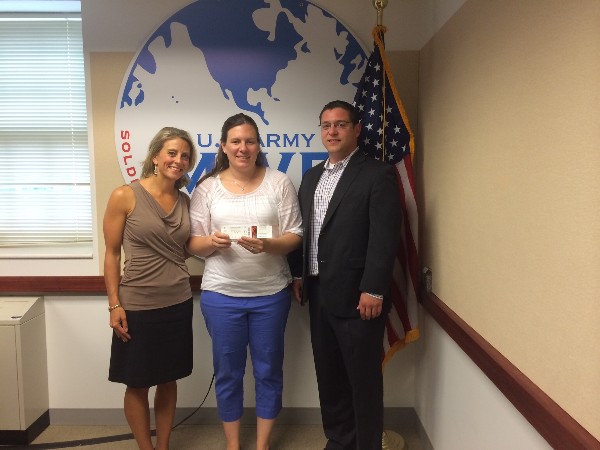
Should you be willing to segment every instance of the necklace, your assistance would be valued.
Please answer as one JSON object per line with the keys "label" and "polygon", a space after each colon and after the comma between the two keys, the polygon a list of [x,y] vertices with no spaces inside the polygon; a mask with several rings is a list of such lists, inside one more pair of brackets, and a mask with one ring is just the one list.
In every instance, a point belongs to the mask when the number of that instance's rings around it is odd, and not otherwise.
{"label": "necklace", "polygon": [[245,189],[248,185],[252,183],[252,182],[255,177],[255,173],[252,173],[252,174],[248,180],[244,183],[243,184],[239,182],[235,179],[231,173],[230,172],[228,179],[229,180],[234,183],[237,187],[243,191],[245,191]]}
{"label": "necklace", "polygon": [[243,185],[237,182],[238,181],[232,178],[233,183],[237,186],[243,191],[245,191],[245,188],[249,182],[249,181],[244,184]]}

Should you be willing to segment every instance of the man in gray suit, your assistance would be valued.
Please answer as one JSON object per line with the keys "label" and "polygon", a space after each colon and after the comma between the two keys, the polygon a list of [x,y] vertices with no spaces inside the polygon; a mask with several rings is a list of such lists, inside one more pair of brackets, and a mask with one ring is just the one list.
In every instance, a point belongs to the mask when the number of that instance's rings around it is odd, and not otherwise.
{"label": "man in gray suit", "polygon": [[289,257],[294,278],[293,286],[294,297],[302,303],[309,301],[311,336],[324,431],[328,441],[326,449],[355,449],[366,450],[381,449],[383,426],[383,380],[381,368],[385,319],[391,307],[389,292],[400,230],[400,201],[396,169],[392,166],[365,156],[358,148],[357,140],[361,130],[356,109],[347,102],[337,100],[326,104],[319,116],[322,142],[328,153],[328,160],[305,172],[299,190],[299,198],[303,221],[304,234],[302,249]]}

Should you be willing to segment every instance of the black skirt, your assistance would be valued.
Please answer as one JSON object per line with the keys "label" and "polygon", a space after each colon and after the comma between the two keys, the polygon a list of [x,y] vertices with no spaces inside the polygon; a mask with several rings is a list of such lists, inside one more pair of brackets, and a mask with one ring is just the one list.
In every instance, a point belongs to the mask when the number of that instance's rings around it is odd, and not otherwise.
{"label": "black skirt", "polygon": [[128,342],[124,342],[113,332],[109,373],[108,380],[136,388],[150,387],[183,378],[191,374],[193,365],[193,339],[192,328],[193,302],[191,298],[185,302],[168,307],[142,311],[126,311],[128,327],[131,338]]}

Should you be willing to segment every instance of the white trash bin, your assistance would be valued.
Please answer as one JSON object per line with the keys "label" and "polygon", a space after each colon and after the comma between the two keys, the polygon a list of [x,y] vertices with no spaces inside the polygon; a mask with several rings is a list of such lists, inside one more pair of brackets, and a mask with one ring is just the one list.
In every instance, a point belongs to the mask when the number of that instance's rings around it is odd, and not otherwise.
{"label": "white trash bin", "polygon": [[49,406],[45,316],[43,297],[0,297],[0,444],[22,445],[31,443],[49,424]]}

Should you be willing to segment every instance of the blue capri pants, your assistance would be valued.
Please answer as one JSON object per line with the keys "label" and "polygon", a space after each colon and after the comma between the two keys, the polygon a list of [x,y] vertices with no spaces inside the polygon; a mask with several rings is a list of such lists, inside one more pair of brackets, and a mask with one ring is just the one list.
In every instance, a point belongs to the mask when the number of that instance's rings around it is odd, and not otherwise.
{"label": "blue capri pants", "polygon": [[247,356],[247,347],[249,346],[255,381],[256,401],[256,416],[265,419],[275,419],[282,407],[284,343],[284,334],[291,303],[291,292],[289,287],[275,294],[255,297],[233,297],[210,291],[202,291],[200,305],[207,329],[212,339],[213,362],[218,413],[221,420],[225,422],[239,421],[243,414],[243,385]]}

